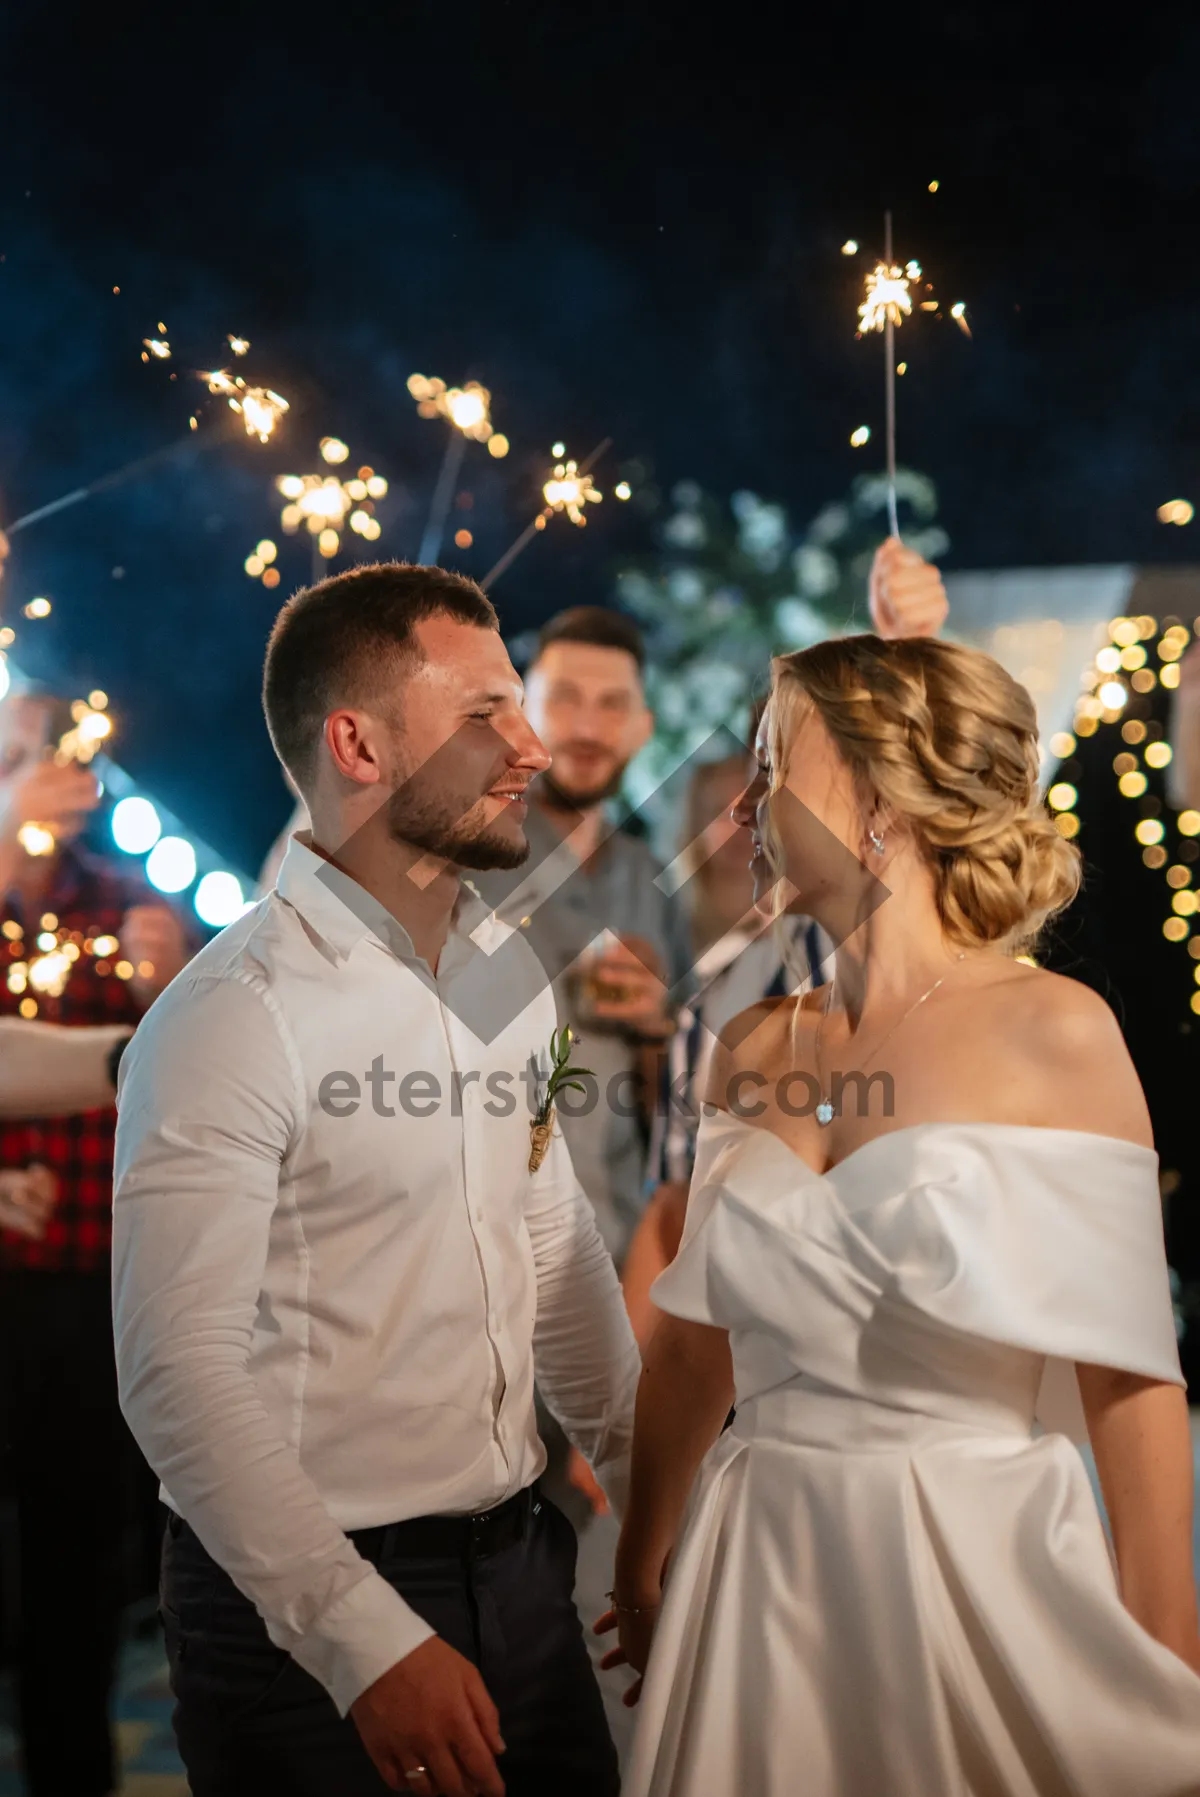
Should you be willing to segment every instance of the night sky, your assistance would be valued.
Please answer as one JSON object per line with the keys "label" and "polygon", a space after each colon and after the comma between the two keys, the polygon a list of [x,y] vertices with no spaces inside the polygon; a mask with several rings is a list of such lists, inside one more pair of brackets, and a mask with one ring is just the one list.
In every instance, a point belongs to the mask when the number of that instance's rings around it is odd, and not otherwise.
{"label": "night sky", "polygon": [[[414,555],[444,442],[444,426],[419,420],[404,383],[412,371],[485,382],[513,453],[503,463],[474,448],[463,469],[475,546],[448,559],[482,575],[532,513],[552,440],[581,455],[605,434],[615,438],[599,484],[628,471],[645,499],[688,477],[721,494],[748,486],[804,520],[878,460],[882,421],[881,345],[853,338],[864,258],[882,248],[882,209],[894,207],[899,258],[919,257],[943,301],[966,300],[974,338],[931,318],[904,326],[900,458],[936,480],[954,568],[1074,563],[1200,561],[1197,531],[1160,526],[1154,509],[1172,496],[1200,500],[1196,87],[1200,25],[1183,7],[1157,6],[1110,37],[1096,8],[1059,24],[1053,9],[841,9],[782,29],[769,9],[492,4],[204,9],[7,8],[0,52],[0,523],[186,433],[189,412],[221,416],[189,371],[221,363],[227,332],[252,339],[245,374],[288,395],[293,408],[274,443],[186,444],[177,459],[17,538],[0,598],[19,666],[75,695],[103,685],[120,720],[115,757],[234,864],[251,871],[289,808],[257,709],[260,652],[278,600],[309,576],[308,541],[280,536],[274,476],[318,468],[317,439],[334,433],[393,483],[374,554]],[[494,590],[506,627],[525,628],[565,603],[610,597],[614,565],[649,542],[648,510],[605,504],[585,533],[558,520]],[[280,541],[283,584],[273,595],[242,572],[244,556],[266,535]],[[163,320],[176,355],[143,367],[139,348]],[[20,607],[36,593],[53,598],[51,618],[26,624]],[[847,438],[864,421],[875,436],[857,453]]]}

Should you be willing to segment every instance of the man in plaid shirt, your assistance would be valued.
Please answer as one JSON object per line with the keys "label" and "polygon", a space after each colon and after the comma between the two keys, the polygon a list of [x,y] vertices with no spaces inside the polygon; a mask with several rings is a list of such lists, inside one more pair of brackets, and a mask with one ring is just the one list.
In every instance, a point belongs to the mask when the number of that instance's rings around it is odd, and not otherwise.
{"label": "man in plaid shirt", "polygon": [[[53,1118],[39,1105],[39,1119],[0,1122],[0,1173],[29,1170],[32,1201],[0,1228],[0,1468],[16,1495],[21,1573],[17,1707],[30,1797],[106,1797],[117,1783],[108,1713],[120,1595],[117,1572],[130,1446],[117,1402],[110,1313],[110,1259],[114,1109],[110,1106]],[[26,693],[0,703],[0,1014],[72,1026],[119,1025],[130,1029],[189,956],[182,924],[139,880],[76,845],[100,794],[96,778],[78,765],[56,766],[50,755],[62,721],[60,701]],[[56,844],[49,855],[27,854],[19,835],[32,822],[48,828]]]}

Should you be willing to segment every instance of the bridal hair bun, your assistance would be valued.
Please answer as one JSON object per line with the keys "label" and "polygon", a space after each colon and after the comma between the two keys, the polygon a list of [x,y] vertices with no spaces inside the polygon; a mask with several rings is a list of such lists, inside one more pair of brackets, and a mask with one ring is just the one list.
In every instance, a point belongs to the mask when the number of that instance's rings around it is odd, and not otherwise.
{"label": "bridal hair bun", "polygon": [[834,639],[776,659],[773,665],[772,760],[782,768],[806,698],[815,707],[841,755],[868,793],[909,830],[934,871],[937,901],[946,933],[961,946],[1001,946],[1013,952],[1034,942],[1045,921],[1074,898],[1080,879],[1079,851],[1060,834],[1040,798],[1036,711],[1028,692],[992,658],[974,649],[928,637],[885,641],[871,634]]}

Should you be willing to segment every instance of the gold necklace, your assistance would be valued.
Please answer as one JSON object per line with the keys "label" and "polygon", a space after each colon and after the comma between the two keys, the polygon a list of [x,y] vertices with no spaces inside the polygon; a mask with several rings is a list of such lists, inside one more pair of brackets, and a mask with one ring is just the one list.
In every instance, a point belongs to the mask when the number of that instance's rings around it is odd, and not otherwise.
{"label": "gold necklace", "polygon": [[[815,1047],[815,1057],[818,1081],[819,1100],[815,1113],[818,1124],[823,1127],[831,1124],[835,1114],[831,1093],[827,1091],[821,1062],[821,1048],[824,1026],[832,1005],[836,982],[831,981],[829,994],[818,1025]],[[864,1073],[896,1031],[920,1006],[938,990],[948,976],[948,972],[941,976],[908,1007],[886,1033],[866,1061],[862,1062],[858,1071]],[[965,959],[965,950],[955,958],[960,962]]]}

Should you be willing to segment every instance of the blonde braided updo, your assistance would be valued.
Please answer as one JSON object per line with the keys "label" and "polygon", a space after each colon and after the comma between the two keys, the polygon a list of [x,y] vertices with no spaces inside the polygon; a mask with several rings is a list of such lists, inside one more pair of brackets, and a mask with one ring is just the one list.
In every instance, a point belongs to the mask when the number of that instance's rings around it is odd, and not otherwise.
{"label": "blonde braided updo", "polygon": [[1036,713],[1030,695],[995,660],[976,650],[930,637],[885,641],[871,634],[834,639],[773,660],[768,729],[775,780],[782,785],[791,745],[808,706],[815,708],[836,748],[866,796],[874,796],[909,833],[934,873],[936,900],[945,933],[962,947],[999,946],[1013,952],[1032,943],[1046,920],[1073,899],[1080,881],[1079,851],[1059,833],[1039,796]]}

